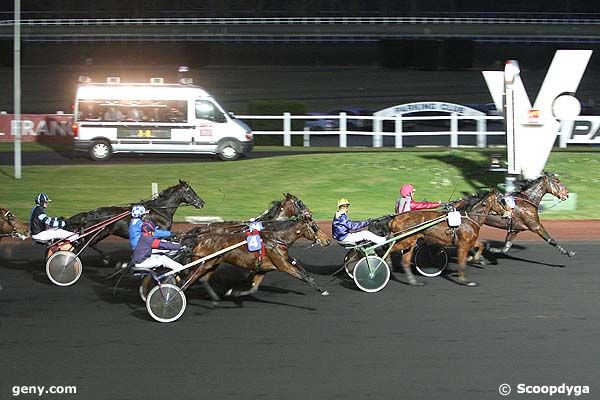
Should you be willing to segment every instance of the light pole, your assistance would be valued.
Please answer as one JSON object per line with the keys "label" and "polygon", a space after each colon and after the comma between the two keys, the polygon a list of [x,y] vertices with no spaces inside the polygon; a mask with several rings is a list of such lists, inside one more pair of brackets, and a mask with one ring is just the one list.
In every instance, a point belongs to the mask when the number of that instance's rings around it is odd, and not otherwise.
{"label": "light pole", "polygon": [[14,161],[15,179],[21,179],[21,92],[20,63],[21,59],[20,16],[20,9],[21,7],[20,0],[14,0],[14,116],[12,124],[12,128],[14,139]]}
{"label": "light pole", "polygon": [[[509,60],[505,62],[504,77],[504,101],[506,130],[507,150],[507,162],[508,174],[520,175],[520,166],[517,154],[515,131],[515,107],[513,86],[515,79],[519,76],[520,72],[519,63],[515,60]],[[506,188],[506,192],[510,192],[516,189],[514,185],[515,177],[507,176],[505,180]]]}

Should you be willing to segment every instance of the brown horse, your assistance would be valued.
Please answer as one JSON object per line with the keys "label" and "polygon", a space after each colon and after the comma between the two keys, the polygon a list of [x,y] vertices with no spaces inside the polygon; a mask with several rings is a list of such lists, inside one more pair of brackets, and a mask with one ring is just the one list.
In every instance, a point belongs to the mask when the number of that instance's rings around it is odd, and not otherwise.
{"label": "brown horse", "polygon": [[12,237],[24,240],[30,237],[30,233],[29,226],[25,224],[16,218],[12,212],[6,208],[0,207],[0,240],[4,237]]}
{"label": "brown horse", "polygon": [[[515,200],[515,207],[512,212],[511,217],[507,219],[495,214],[489,214],[485,220],[485,224],[494,227],[507,230],[505,241],[503,248],[490,248],[488,251],[498,253],[507,253],[510,249],[516,236],[520,232],[528,230],[537,234],[543,239],[558,250],[562,254],[571,257],[575,255],[575,251],[570,251],[566,250],[554,239],[548,233],[540,221],[539,214],[539,205],[545,194],[549,193],[562,201],[566,200],[570,194],[564,185],[554,173],[543,172],[542,176],[534,180],[527,181],[522,184],[521,190],[512,194]],[[469,198],[459,200],[455,203],[455,207],[460,210],[467,206],[469,202]]]}
{"label": "brown horse", "polygon": [[[329,292],[319,287],[314,280],[301,266],[297,260],[291,260],[287,248],[300,238],[304,238],[325,247],[330,244],[330,239],[310,217],[302,218],[270,223],[268,228],[260,233],[263,243],[264,255],[261,256],[262,251],[255,252],[249,251],[246,245],[237,248],[211,259],[200,265],[191,273],[182,286],[183,291],[200,278],[206,286],[209,277],[221,263],[225,262],[254,272],[251,289],[244,291],[228,291],[226,295],[239,296],[249,295],[256,292],[266,273],[275,270],[279,270],[307,283],[323,295],[328,295]],[[246,240],[246,233],[226,233],[214,234],[210,233],[201,236],[196,246],[193,250],[193,258],[200,258],[209,255],[227,247]],[[216,301],[215,295],[213,291],[212,296]]]}
{"label": "brown horse", "polygon": [[[286,220],[293,217],[307,217],[312,218],[312,212],[299,198],[294,195],[286,192],[282,200],[272,202],[272,206],[253,220],[262,222],[279,221]],[[241,221],[225,221],[206,224],[192,229],[187,232],[181,240],[181,244],[191,248],[195,247],[199,236],[208,233],[231,233],[240,232],[247,228],[247,222]]]}
{"label": "brown horse", "polygon": [[[467,211],[461,213],[461,224],[455,229],[449,228],[445,221],[396,242],[392,247],[392,251],[403,251],[402,262],[403,268],[408,277],[411,284],[415,284],[414,278],[410,269],[413,252],[419,239],[423,239],[427,242],[444,246],[456,246],[459,269],[458,274],[458,283],[468,286],[476,286],[477,283],[466,280],[465,271],[468,253],[476,244],[480,228],[489,212],[493,211],[499,214],[508,216],[510,210],[502,201],[502,195],[495,188],[483,197]],[[391,235],[398,235],[403,231],[424,222],[432,220],[447,213],[443,211],[432,211],[424,210],[404,213],[389,217],[387,225]]]}

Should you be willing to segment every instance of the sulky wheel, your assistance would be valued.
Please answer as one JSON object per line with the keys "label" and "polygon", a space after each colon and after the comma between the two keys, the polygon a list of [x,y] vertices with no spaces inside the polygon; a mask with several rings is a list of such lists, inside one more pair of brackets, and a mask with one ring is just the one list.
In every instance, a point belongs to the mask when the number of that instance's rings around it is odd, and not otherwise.
{"label": "sulky wheel", "polygon": [[414,255],[414,264],[417,271],[422,275],[428,277],[434,277],[439,275],[446,269],[448,262],[448,256],[444,247],[434,244],[423,242],[417,248]]}
{"label": "sulky wheel", "polygon": [[[139,295],[143,302],[146,302],[148,294],[152,288],[156,286],[156,282],[151,275],[146,275],[143,279],[139,287]],[[170,284],[177,285],[178,278],[174,275],[167,277],[164,281],[164,283],[168,283]]]}
{"label": "sulky wheel", "polygon": [[364,257],[363,253],[356,249],[352,249],[347,252],[345,257],[344,260],[344,268],[347,274],[350,278],[353,278],[353,273],[356,263],[363,257]]}
{"label": "sulky wheel", "polygon": [[369,292],[377,292],[384,288],[388,283],[390,276],[390,270],[386,262],[378,256],[367,256],[360,259],[355,265],[353,273],[353,277],[356,284],[362,291]]}
{"label": "sulky wheel", "polygon": [[146,307],[149,313],[156,321],[165,323],[172,322],[178,319],[183,315],[187,303],[185,294],[178,286],[171,284],[162,284],[156,286],[149,291],[146,303]]}
{"label": "sulky wheel", "polygon": [[46,261],[46,273],[50,281],[56,285],[61,286],[69,286],[75,283],[80,277],[82,273],[82,264],[80,259],[73,252],[61,250],[52,254]]}

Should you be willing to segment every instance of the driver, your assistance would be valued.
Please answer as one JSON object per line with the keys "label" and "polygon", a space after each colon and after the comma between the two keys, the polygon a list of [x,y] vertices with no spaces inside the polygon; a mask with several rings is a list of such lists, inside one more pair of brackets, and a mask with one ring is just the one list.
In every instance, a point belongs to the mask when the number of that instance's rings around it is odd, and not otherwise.
{"label": "driver", "polygon": [[133,252],[132,259],[133,269],[150,269],[161,266],[173,269],[181,268],[182,264],[162,254],[153,253],[153,249],[166,250],[177,250],[181,248],[179,244],[164,240],[160,240],[154,236],[156,228],[152,222],[144,222],[141,226],[141,236]]}
{"label": "driver", "polygon": [[30,218],[30,229],[32,239],[42,242],[46,242],[58,239],[64,239],[68,238],[73,241],[79,238],[78,234],[63,229],[67,223],[62,218],[52,217],[46,214],[45,210],[48,206],[51,200],[46,193],[39,193],[35,199],[35,205],[32,210]]}
{"label": "driver", "polygon": [[[143,222],[143,216],[148,214],[149,212],[143,205],[139,204],[133,206],[131,212],[132,218],[129,225],[129,239],[132,250],[135,249],[142,233],[141,229]],[[158,239],[167,238],[172,236],[172,232],[168,230],[162,230],[155,227],[154,237]]]}
{"label": "driver", "polygon": [[400,188],[400,193],[401,197],[397,199],[395,207],[395,213],[398,214],[412,210],[431,209],[440,207],[442,203],[438,201],[437,202],[417,201],[413,200],[413,196],[415,189],[413,185],[409,184],[405,184]]}
{"label": "driver", "polygon": [[386,242],[386,238],[375,234],[367,230],[360,230],[369,225],[369,221],[352,221],[348,218],[347,213],[349,209],[350,203],[347,199],[342,198],[337,202],[338,209],[332,221],[332,235],[335,240],[343,244],[355,244],[360,241],[364,240],[368,240],[376,244],[381,245]]}

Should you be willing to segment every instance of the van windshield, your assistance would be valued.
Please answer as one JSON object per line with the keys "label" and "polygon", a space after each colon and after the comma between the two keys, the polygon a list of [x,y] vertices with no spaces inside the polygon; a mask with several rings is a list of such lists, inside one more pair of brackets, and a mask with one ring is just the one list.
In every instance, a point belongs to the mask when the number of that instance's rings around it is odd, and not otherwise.
{"label": "van windshield", "polygon": [[138,101],[126,100],[80,100],[77,105],[78,113],[77,117],[79,121],[122,122],[138,122],[187,123],[187,102],[183,100],[142,100]]}

